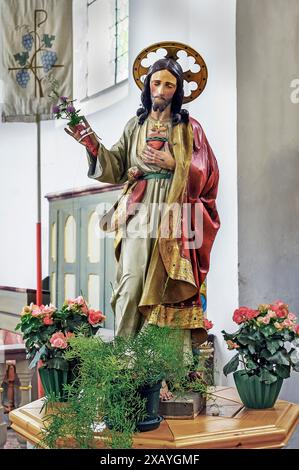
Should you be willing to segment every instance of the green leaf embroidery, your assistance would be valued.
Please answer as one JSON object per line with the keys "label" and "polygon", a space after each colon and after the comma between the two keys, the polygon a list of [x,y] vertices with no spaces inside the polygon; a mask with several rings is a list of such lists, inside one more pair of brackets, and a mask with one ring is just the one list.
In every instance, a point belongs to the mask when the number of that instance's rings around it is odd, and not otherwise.
{"label": "green leaf embroidery", "polygon": [[47,34],[44,34],[43,36],[43,40],[45,47],[50,48],[51,48],[55,39],[55,35],[51,35],[51,36]]}
{"label": "green leaf embroidery", "polygon": [[13,56],[16,61],[18,62],[20,66],[25,66],[27,61],[29,57],[29,56],[28,52],[21,52],[23,53],[18,53]]}

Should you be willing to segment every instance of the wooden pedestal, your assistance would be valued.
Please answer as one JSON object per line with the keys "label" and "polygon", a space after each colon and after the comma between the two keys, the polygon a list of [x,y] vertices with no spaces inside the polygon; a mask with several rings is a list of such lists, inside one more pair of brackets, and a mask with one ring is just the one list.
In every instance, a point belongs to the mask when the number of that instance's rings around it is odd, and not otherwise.
{"label": "wooden pedestal", "polygon": [[[194,449],[241,448],[256,449],[279,448],[284,447],[294,431],[299,419],[299,405],[279,400],[273,409],[258,410],[246,409],[241,402],[236,389],[224,387],[216,387],[213,393],[215,399],[207,402],[206,408],[194,419],[164,419],[159,428],[153,431],[134,434],[133,448],[154,449]],[[12,411],[9,416],[14,430],[31,443],[38,444],[40,440],[40,434],[43,428],[44,412],[40,412],[43,402],[43,398]],[[105,443],[100,433],[95,433],[95,446],[104,449]]]}

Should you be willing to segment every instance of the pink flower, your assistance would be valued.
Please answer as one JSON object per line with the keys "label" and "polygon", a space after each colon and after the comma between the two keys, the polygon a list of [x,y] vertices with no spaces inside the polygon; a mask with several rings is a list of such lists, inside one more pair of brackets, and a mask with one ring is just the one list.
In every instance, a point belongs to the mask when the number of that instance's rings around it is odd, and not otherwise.
{"label": "pink flower", "polygon": [[279,300],[274,303],[274,304],[270,306],[271,310],[275,312],[278,318],[286,318],[288,315],[288,305]]}
{"label": "pink flower", "polygon": [[68,299],[66,300],[66,304],[70,307],[74,306],[75,305],[81,306],[85,305],[85,301],[83,297],[82,296],[78,296],[77,298],[72,299]]}
{"label": "pink flower", "polygon": [[40,310],[44,307],[43,304],[40,308],[38,305],[31,304],[32,306],[31,311],[32,315],[38,317],[42,315],[42,310]]}
{"label": "pink flower", "polygon": [[266,316],[262,318],[261,323],[265,324],[265,325],[269,324],[270,320],[270,316],[269,318],[267,314]]}
{"label": "pink flower", "polygon": [[299,324],[295,326],[295,331],[296,335],[298,335],[299,337]]}
{"label": "pink flower", "polygon": [[294,325],[293,321],[286,319],[282,322],[283,327],[286,328],[292,328]]}
{"label": "pink flower", "polygon": [[254,310],[244,306],[237,309],[236,309],[233,315],[233,321],[234,321],[238,324],[244,323],[245,322],[251,320],[259,315],[260,312],[258,310]]}
{"label": "pink flower", "polygon": [[78,297],[74,299],[74,303],[76,303],[77,305],[81,305],[80,306],[85,304],[85,300],[84,300],[83,296],[78,296]]}
{"label": "pink flower", "polygon": [[214,324],[206,318],[204,318],[204,328],[207,330],[211,329],[212,327],[213,329]]}
{"label": "pink flower", "polygon": [[50,303],[50,305],[43,306],[42,311],[42,313],[47,315],[51,315],[57,310],[55,306]]}
{"label": "pink flower", "polygon": [[48,326],[53,324],[54,322],[54,321],[51,317],[50,315],[46,315],[43,319],[43,323]]}
{"label": "pink flower", "polygon": [[267,315],[269,318],[276,318],[276,314],[273,310],[269,309]]}
{"label": "pink flower", "polygon": [[66,335],[65,334],[67,340],[74,336],[74,333],[70,332],[67,332]]}
{"label": "pink flower", "polygon": [[288,320],[292,321],[296,321],[297,318],[295,314],[290,312],[287,317]]}
{"label": "pink flower", "polygon": [[226,342],[229,350],[231,350],[239,348],[239,345],[231,340],[227,340]]}
{"label": "pink flower", "polygon": [[87,317],[89,310],[87,306],[85,302],[81,309],[82,313],[86,315]]}
{"label": "pink flower", "polygon": [[92,325],[94,326],[100,323],[106,318],[101,311],[97,311],[90,309],[88,315],[88,322]]}
{"label": "pink flower", "polygon": [[50,339],[50,342],[51,344],[54,348],[65,349],[67,348],[67,343],[66,338],[62,332],[56,332],[58,333],[54,333]]}

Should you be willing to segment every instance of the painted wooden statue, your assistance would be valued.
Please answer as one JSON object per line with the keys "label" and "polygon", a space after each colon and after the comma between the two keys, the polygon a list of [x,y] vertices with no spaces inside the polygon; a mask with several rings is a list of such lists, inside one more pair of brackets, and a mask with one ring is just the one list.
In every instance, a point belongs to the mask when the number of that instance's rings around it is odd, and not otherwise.
{"label": "painted wooden statue", "polygon": [[[142,105],[128,122],[119,141],[108,151],[85,120],[84,127],[72,127],[65,131],[87,148],[89,167],[88,176],[101,182],[110,183],[125,183],[121,196],[111,211],[102,218],[101,227],[105,230],[115,230],[115,251],[117,262],[117,274],[111,304],[116,316],[117,335],[136,334],[144,324],[169,325],[185,330],[185,344],[191,348],[192,342],[199,344],[208,339],[205,316],[206,301],[205,294],[205,280],[209,270],[210,254],[220,223],[215,201],[217,194],[219,174],[216,159],[200,124],[182,108],[182,104],[193,100],[203,91],[207,78],[207,67],[200,55],[190,47],[180,43],[164,42],[148,47],[139,54],[134,63],[133,72],[136,83],[142,90],[141,99]],[[166,236],[161,232],[165,219],[170,227]],[[155,234],[147,228],[154,223],[156,229]],[[192,230],[193,242],[189,239]]]}

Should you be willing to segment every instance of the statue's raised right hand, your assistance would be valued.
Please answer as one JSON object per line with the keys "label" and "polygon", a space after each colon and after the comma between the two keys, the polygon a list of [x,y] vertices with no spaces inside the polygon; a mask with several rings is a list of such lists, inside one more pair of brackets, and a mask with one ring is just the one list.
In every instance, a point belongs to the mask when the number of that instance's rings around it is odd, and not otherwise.
{"label": "statue's raised right hand", "polygon": [[85,117],[83,117],[83,122],[78,124],[75,126],[70,126],[64,129],[66,133],[72,137],[78,142],[85,146],[94,157],[97,157],[98,151],[99,143],[95,136],[95,134],[90,125]]}

